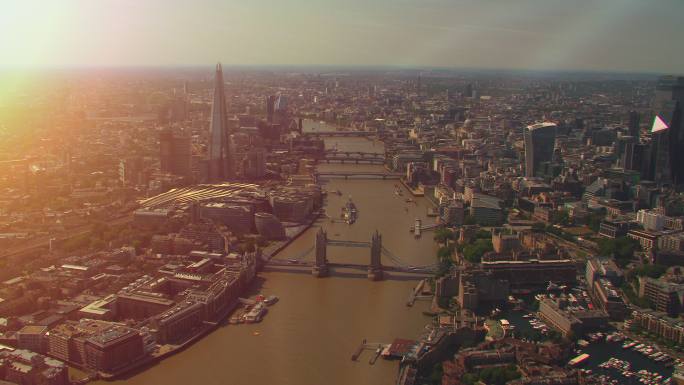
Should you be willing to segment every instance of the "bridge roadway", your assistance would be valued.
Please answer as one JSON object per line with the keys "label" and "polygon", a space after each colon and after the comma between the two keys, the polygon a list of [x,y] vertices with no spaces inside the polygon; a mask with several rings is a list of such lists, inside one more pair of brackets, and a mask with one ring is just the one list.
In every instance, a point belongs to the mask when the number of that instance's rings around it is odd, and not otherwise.
{"label": "bridge roadway", "polygon": [[302,136],[315,136],[322,137],[320,136],[335,137],[368,137],[376,135],[378,133],[375,131],[365,131],[356,130],[352,131],[320,131],[306,132],[302,133]]}
{"label": "bridge roadway", "polygon": [[331,163],[339,163],[343,164],[347,163],[362,164],[360,163],[375,164],[379,164],[381,165],[385,163],[384,158],[380,158],[346,157],[340,157],[326,156],[326,157],[319,159],[318,162]]}
{"label": "bridge roadway", "polygon": [[370,179],[397,179],[401,178],[404,174],[400,173],[382,172],[366,172],[344,171],[316,171],[314,174],[315,177],[336,178],[341,178],[348,179],[351,177],[356,177]]}
{"label": "bridge roadway", "polygon": [[[420,275],[433,274],[434,270],[429,268],[413,267],[415,268],[383,265],[381,270],[388,272],[397,272],[409,274],[416,274]],[[314,266],[314,262],[304,261],[297,261],[297,262],[285,260],[280,260],[274,258],[265,263],[264,266],[283,267],[300,267],[310,269]],[[328,262],[327,265],[332,268],[344,268],[361,270],[365,271],[368,269],[368,265],[363,264],[345,263],[340,263]]]}
{"label": "bridge roadway", "polygon": [[352,158],[356,158],[360,157],[362,158],[366,157],[375,158],[384,158],[384,153],[374,152],[350,151],[339,151],[335,149],[330,149],[325,151],[326,154],[337,156],[344,156]]}

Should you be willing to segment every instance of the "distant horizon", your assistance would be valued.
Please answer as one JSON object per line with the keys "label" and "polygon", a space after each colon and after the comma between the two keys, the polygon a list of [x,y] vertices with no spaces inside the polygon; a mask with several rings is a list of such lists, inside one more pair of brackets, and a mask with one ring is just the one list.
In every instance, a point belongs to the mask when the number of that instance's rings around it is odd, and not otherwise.
{"label": "distant horizon", "polygon": [[180,65],[164,64],[133,64],[111,65],[63,65],[22,67],[18,66],[4,66],[0,63],[0,73],[44,73],[64,71],[68,72],[73,71],[118,70],[124,71],[131,70],[145,70],[180,71],[185,70],[213,72],[215,65],[220,62],[225,73],[234,70],[252,70],[256,71],[271,70],[278,72],[285,72],[297,70],[304,70],[312,72],[318,71],[322,72],[345,71],[353,72],[364,71],[375,72],[386,71],[399,72],[403,71],[412,72],[432,72],[436,74],[441,72],[453,74],[475,74],[479,73],[488,74],[523,74],[570,75],[630,75],[643,77],[676,76],[684,76],[684,71],[679,73],[654,71],[595,69],[530,69],[507,67],[485,67],[481,68],[471,67],[417,66],[385,65],[341,64],[227,64],[219,61],[213,63]]}
{"label": "distant horizon", "polygon": [[245,3],[237,0],[197,0],[191,3],[163,0],[62,0],[53,2],[23,0],[8,3],[0,16],[0,43],[3,47],[0,67],[20,68],[187,67],[210,65],[218,60],[233,68],[264,66],[412,68],[630,73],[681,73],[684,69],[684,51],[677,49],[684,38],[684,25],[680,22],[684,11],[684,0],[662,0],[651,2],[640,0],[487,0],[287,0],[258,0]]}

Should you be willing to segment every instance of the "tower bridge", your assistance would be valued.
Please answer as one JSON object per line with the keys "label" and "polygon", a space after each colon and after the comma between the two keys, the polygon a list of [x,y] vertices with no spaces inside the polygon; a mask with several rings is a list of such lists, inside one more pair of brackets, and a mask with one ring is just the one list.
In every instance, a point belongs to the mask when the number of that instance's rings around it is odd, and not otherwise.
{"label": "tower bridge", "polygon": [[[368,279],[375,281],[383,279],[385,271],[420,274],[429,274],[434,273],[437,264],[418,267],[407,265],[391,252],[382,246],[382,237],[378,231],[372,234],[370,242],[339,240],[329,240],[325,231],[321,227],[316,235],[313,247],[296,256],[292,256],[286,260],[278,259],[272,259],[265,264],[269,266],[294,266],[311,268],[312,275],[319,278],[329,276],[331,267],[359,269],[365,269]],[[370,259],[368,264],[348,263],[338,263],[329,261],[327,254],[327,246],[366,248],[370,250]],[[395,265],[381,265],[383,256],[390,260]],[[303,259],[315,250],[313,263]]]}

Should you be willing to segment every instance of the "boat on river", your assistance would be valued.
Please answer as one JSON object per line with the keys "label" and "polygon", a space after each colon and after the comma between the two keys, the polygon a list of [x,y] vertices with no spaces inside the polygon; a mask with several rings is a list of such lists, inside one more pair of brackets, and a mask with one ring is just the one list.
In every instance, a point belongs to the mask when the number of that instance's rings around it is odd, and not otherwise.
{"label": "boat on river", "polygon": [[357,208],[351,198],[350,196],[349,199],[345,205],[342,209],[342,215],[346,223],[350,225],[354,223],[356,221],[358,214]]}

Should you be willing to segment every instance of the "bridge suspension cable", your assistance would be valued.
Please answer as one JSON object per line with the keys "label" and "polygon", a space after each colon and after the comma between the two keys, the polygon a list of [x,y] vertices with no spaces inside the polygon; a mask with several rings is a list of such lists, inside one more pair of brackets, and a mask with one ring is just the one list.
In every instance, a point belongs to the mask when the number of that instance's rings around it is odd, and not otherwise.
{"label": "bridge suspension cable", "polygon": [[354,247],[357,247],[366,248],[370,247],[370,242],[352,241],[336,240],[332,240],[328,239],[327,241],[327,245],[330,246]]}
{"label": "bridge suspension cable", "polygon": [[[382,255],[386,256],[387,257],[393,262],[396,264],[401,267],[407,267],[410,265],[404,262],[404,261],[389,250],[383,246],[382,249]],[[415,266],[415,268],[422,269],[430,270],[435,268],[437,267],[437,263],[434,264],[421,266]]]}
{"label": "bridge suspension cable", "polygon": [[313,246],[308,249],[298,254],[284,258],[273,258],[282,260],[284,259],[301,261],[303,259],[315,249],[315,246]]}

